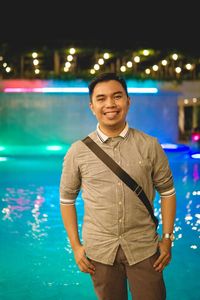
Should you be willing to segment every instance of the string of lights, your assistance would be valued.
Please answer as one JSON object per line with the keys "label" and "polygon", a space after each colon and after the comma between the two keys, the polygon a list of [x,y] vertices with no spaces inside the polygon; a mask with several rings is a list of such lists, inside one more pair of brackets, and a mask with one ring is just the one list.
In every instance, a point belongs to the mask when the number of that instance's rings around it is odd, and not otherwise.
{"label": "string of lights", "polygon": [[200,58],[196,57],[191,57],[178,51],[165,51],[150,49],[141,49],[121,51],[113,51],[112,49],[84,48],[72,46],[64,48],[54,48],[44,47],[30,51],[19,51],[15,54],[8,51],[0,46],[0,79],[14,79],[18,78],[33,79],[74,79],[79,78],[88,79],[95,74],[102,71],[112,71],[117,72],[128,78],[138,79],[173,80],[198,80],[200,77]]}

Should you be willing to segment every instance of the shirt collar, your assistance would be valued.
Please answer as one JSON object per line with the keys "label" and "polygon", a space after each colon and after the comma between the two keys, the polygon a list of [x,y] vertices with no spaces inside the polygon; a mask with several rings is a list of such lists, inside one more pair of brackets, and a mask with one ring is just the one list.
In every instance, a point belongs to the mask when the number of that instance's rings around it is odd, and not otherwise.
{"label": "shirt collar", "polygon": [[[97,125],[96,131],[97,129],[97,135],[100,141],[100,142],[104,143],[105,142],[110,138],[102,132],[99,127],[99,122]],[[127,122],[126,123],[125,128],[123,129],[119,135],[120,137],[125,138],[126,138],[127,134],[128,134],[129,126]]]}

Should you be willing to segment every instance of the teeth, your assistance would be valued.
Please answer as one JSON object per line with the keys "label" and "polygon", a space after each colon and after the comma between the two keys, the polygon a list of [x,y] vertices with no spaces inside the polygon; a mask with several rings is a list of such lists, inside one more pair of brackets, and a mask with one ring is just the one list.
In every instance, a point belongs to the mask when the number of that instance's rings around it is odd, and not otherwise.
{"label": "teeth", "polygon": [[110,119],[113,119],[118,113],[119,112],[108,112],[104,114]]}

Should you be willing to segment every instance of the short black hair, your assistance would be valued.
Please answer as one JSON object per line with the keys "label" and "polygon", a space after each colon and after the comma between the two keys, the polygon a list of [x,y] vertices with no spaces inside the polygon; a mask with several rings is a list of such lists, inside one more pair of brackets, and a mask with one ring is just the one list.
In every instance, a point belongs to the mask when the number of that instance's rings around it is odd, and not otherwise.
{"label": "short black hair", "polygon": [[128,92],[127,85],[125,79],[116,73],[112,72],[106,72],[98,75],[89,83],[89,86],[88,84],[90,98],[91,98],[95,87],[98,83],[113,80],[117,81],[121,84],[125,91],[127,96],[128,96]]}

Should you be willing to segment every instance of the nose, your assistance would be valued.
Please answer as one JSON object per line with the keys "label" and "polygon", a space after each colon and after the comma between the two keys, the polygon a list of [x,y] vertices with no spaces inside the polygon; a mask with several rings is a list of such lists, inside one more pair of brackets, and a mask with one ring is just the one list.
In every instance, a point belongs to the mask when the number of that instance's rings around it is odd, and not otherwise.
{"label": "nose", "polygon": [[109,107],[115,107],[116,105],[115,99],[111,97],[108,97],[106,102],[106,106]]}

